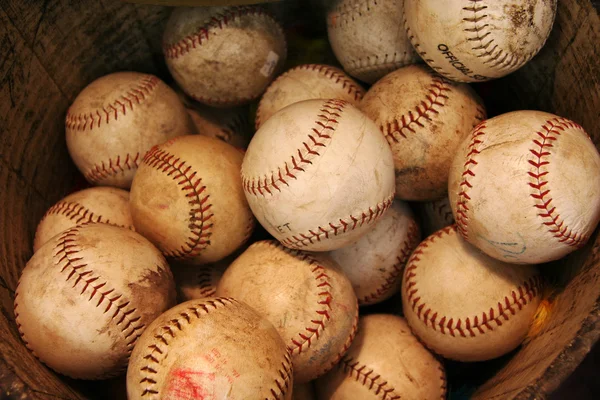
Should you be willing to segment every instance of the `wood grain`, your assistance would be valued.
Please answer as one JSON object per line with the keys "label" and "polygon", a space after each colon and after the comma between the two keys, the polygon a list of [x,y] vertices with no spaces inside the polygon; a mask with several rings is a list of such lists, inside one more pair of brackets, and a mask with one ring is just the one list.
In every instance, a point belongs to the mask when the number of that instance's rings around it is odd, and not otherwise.
{"label": "wood grain", "polygon": [[[65,0],[0,0],[0,172],[0,317],[0,398],[31,399],[73,399],[92,398],[91,393],[104,385],[77,383],[60,377],[38,362],[23,346],[15,327],[12,306],[18,275],[31,255],[32,238],[37,222],[48,207],[69,191],[77,174],[67,152],[64,137],[64,116],[69,105],[82,88],[99,76],[119,70],[132,70],[154,73],[169,81],[161,49],[162,33],[171,8],[136,4],[114,0],[87,1]],[[517,109],[539,109],[555,113],[581,123],[600,147],[600,129],[598,122],[600,106],[600,20],[598,15],[600,0],[560,0],[556,23],[547,44],[533,61],[510,76],[478,86],[494,114]],[[555,310],[546,326],[490,379],[478,389],[475,399],[542,399],[548,397],[583,359],[600,335],[600,241],[597,234],[584,250],[548,267],[560,290]],[[138,0],[157,4],[161,0]],[[217,0],[201,0],[207,2],[224,2]],[[237,0],[248,4],[252,0]]]}

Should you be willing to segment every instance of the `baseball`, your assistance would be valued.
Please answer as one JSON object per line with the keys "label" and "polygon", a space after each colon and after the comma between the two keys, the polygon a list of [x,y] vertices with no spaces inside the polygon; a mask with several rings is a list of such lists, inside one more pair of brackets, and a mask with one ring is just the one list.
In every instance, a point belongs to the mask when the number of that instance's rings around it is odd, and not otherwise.
{"label": "baseball", "polygon": [[141,337],[132,354],[127,373],[127,392],[129,400],[227,399],[231,400],[264,399],[291,400],[293,383],[291,360],[284,343],[273,326],[248,306],[231,298],[209,298],[184,302],[167,311],[156,319]]}
{"label": "baseball", "polygon": [[327,251],[342,247],[355,241],[370,230],[391,204],[394,197],[394,176],[391,150],[375,124],[357,109],[347,102],[332,99],[328,100],[308,100],[293,104],[279,111],[263,124],[251,141],[243,161],[241,175],[246,198],[255,216],[265,229],[287,247],[291,248],[316,251]]}
{"label": "baseball", "polygon": [[542,281],[535,267],[510,264],[489,257],[462,239],[453,225],[436,232],[421,243],[413,253],[405,269],[402,286],[402,302],[405,317],[413,331],[430,349],[446,358],[466,362],[489,360],[508,353],[521,344],[528,332],[530,324],[539,304]]}
{"label": "baseball", "polygon": [[407,35],[402,26],[404,0],[336,0],[328,10],[327,21],[328,37],[334,53],[346,72],[364,82],[373,83],[392,71],[409,64],[416,63],[422,61],[412,47]]}
{"label": "baseball", "polygon": [[412,333],[404,318],[387,314],[372,314],[360,318],[356,339],[338,365],[331,372],[316,381],[317,392],[320,400],[336,400],[359,399],[363,400],[396,399],[411,399],[434,400],[445,399],[447,386],[445,372],[441,364],[418,340]]}
{"label": "baseball", "polygon": [[190,135],[177,138],[152,148],[143,159],[131,188],[130,199],[132,217],[136,230],[153,242],[167,257],[191,264],[205,264],[219,261],[231,254],[249,238],[254,228],[254,219],[244,196],[239,173],[243,154],[234,147],[217,139],[196,135]]}
{"label": "baseball", "polygon": [[34,252],[50,239],[59,233],[67,229],[86,222],[106,223],[134,230],[133,224],[129,207],[129,194],[126,190],[108,187],[93,187],[70,194],[49,208],[37,226],[33,246]]}
{"label": "baseball", "polygon": [[434,200],[447,193],[448,172],[455,150],[463,137],[468,136],[474,126],[486,117],[486,112],[481,100],[467,84],[461,84],[448,81],[425,66],[411,65],[400,69],[389,74],[373,85],[363,98],[359,108],[377,124],[391,147],[394,158],[397,198],[405,200],[422,201]]}
{"label": "baseball", "polygon": [[294,380],[298,383],[305,383],[323,374],[337,363],[354,338],[358,313],[357,301],[350,282],[335,263],[321,255],[315,255],[285,248],[275,241],[261,241],[252,245],[234,261],[224,274],[217,287],[217,296],[230,296],[249,305],[273,324],[285,342],[291,355],[294,368]]}
{"label": "baseball", "polygon": [[246,103],[260,96],[279,71],[285,60],[287,52],[284,34],[279,24],[261,6],[242,6],[238,7],[176,7],[168,21],[164,34],[164,52],[167,65],[173,77],[186,94],[197,101],[208,105],[219,106],[229,106]]}
{"label": "baseball", "polygon": [[208,264],[191,267],[187,265],[171,262],[171,268],[175,281],[179,302],[216,296],[216,288],[219,281],[225,270],[231,262],[230,257],[213,264]]}
{"label": "baseball", "polygon": [[195,133],[195,129],[181,101],[172,89],[155,76],[133,72],[118,72],[101,77],[90,84],[77,96],[66,115],[66,139],[68,150],[75,164],[88,181],[93,184],[112,186],[128,189],[139,164],[147,151],[153,146],[177,136]]}
{"label": "baseball", "polygon": [[66,230],[52,238],[37,251],[24,268],[16,290],[14,306],[16,322],[23,340],[33,354],[55,371],[73,378],[84,379],[103,379],[117,375],[125,370],[133,347],[147,325],[168,308],[175,304],[175,288],[171,272],[163,256],[148,240],[130,230],[105,224],[89,223]]}
{"label": "baseball", "polygon": [[594,144],[581,126],[567,119],[539,111],[518,111],[501,115],[483,122],[461,143],[450,169],[449,188],[450,201],[460,234],[468,241],[490,256],[509,263],[534,264],[556,260],[584,245],[600,221],[600,156]]}
{"label": "baseball", "polygon": [[249,111],[247,107],[225,108],[215,108],[202,105],[195,102],[188,108],[188,112],[199,134],[210,137],[217,138],[238,148],[244,149],[249,145],[250,138],[253,133],[249,119]]}
{"label": "baseball", "polygon": [[415,204],[418,217],[421,223],[421,226],[424,236],[428,236],[437,231],[447,226],[449,226],[455,223],[448,195],[447,195],[437,200],[417,203]]}
{"label": "baseball", "polygon": [[494,0],[405,0],[404,25],[409,38],[415,49],[427,64],[439,73],[454,81],[467,82],[484,81],[501,77],[516,71],[536,55],[543,46],[552,29],[556,10],[557,0]]}
{"label": "baseball", "polygon": [[314,99],[341,99],[356,107],[365,93],[364,89],[342,71],[332,66],[316,64],[305,64],[294,68],[279,76],[267,89],[262,97],[257,109],[255,124],[257,129],[276,112],[289,105],[300,101]]}
{"label": "baseball", "polygon": [[355,242],[340,249],[335,250],[329,253],[332,259],[337,262],[351,282],[360,305],[369,305],[378,303],[389,298],[399,291],[404,267],[411,253],[420,242],[420,235],[419,228],[409,207],[404,202],[396,200],[372,230]]}

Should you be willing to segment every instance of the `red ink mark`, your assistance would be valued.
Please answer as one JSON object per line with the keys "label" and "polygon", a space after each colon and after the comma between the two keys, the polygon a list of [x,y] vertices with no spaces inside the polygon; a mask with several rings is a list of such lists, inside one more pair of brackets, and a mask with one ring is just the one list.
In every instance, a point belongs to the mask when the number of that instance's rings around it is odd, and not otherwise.
{"label": "red ink mark", "polygon": [[170,374],[169,381],[164,399],[167,400],[215,400],[215,373],[209,373],[187,369],[175,369]]}

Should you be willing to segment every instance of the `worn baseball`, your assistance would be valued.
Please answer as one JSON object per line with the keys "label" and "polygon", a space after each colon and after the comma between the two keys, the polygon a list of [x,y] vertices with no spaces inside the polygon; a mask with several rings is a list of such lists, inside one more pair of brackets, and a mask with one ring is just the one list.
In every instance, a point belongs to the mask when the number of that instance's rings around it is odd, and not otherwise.
{"label": "worn baseball", "polygon": [[372,314],[360,318],[356,339],[347,353],[333,370],[318,380],[316,384],[319,400],[336,400],[359,399],[363,400],[398,399],[440,400],[445,399],[447,386],[445,372],[441,364],[418,340],[412,333],[405,319],[390,314]]}
{"label": "worn baseball", "polygon": [[279,71],[285,61],[287,50],[284,33],[279,23],[260,6],[241,6],[239,7],[179,7],[175,9],[167,23],[163,40],[166,63],[173,77],[188,96],[204,104],[216,106],[229,106],[247,103],[260,96]]}
{"label": "worn baseball", "polygon": [[344,70],[354,77],[369,83],[373,83],[392,71],[409,64],[420,62],[420,58],[414,50],[402,25],[404,0],[334,0],[329,8],[327,18],[328,37],[333,51]]}
{"label": "worn baseball", "polygon": [[143,159],[131,188],[130,199],[132,217],[136,230],[153,242],[167,257],[188,263],[197,265],[217,262],[228,256],[245,243],[253,231],[255,222],[243,193],[239,172],[243,156],[239,150],[220,140],[199,135],[189,135],[176,138],[151,149]]}
{"label": "worn baseball", "polygon": [[490,256],[510,263],[535,264],[558,259],[584,245],[600,221],[600,156],[594,144],[582,127],[570,120],[540,111],[517,111],[499,116],[483,122],[460,145],[450,170],[449,198],[460,234],[468,241]]}
{"label": "worn baseball", "polygon": [[131,230],[106,224],[88,223],[83,225],[71,228],[52,238],[35,253],[22,272],[15,294],[15,318],[20,334],[28,349],[45,364],[59,373],[78,379],[103,379],[121,374],[126,368],[132,349],[147,325],[167,309],[175,304],[175,286],[169,267],[161,253],[146,239]]}
{"label": "worn baseball", "polygon": [[77,96],[66,115],[66,140],[69,153],[77,167],[88,181],[93,184],[129,188],[139,163],[150,148],[155,145],[177,136],[195,133],[195,129],[184,106],[174,91],[156,76],[133,72],[118,72],[101,77],[90,84]]}
{"label": "worn baseball", "polygon": [[125,190],[109,187],[93,187],[70,194],[49,208],[37,226],[33,246],[34,252],[50,239],[59,233],[67,229],[86,222],[105,223],[123,227],[134,230],[133,224],[129,207],[129,193]]}
{"label": "worn baseball", "polygon": [[410,41],[423,60],[439,73],[454,81],[467,82],[484,81],[504,76],[517,70],[534,57],[543,46],[551,31],[555,16],[557,0],[547,0],[405,0],[404,25]]}
{"label": "worn baseball", "polygon": [[187,110],[200,135],[216,138],[228,143],[237,148],[245,149],[248,145],[253,132],[249,119],[249,112],[248,107],[222,108],[217,108],[206,106],[194,101]]}
{"label": "worn baseball", "polygon": [[291,359],[284,343],[273,326],[250,307],[233,298],[212,298],[193,300],[177,305],[157,318],[141,337],[132,354],[127,373],[127,392],[129,400],[226,399],[230,400],[269,399],[291,400],[293,383]]}
{"label": "worn baseball", "polygon": [[423,201],[434,200],[447,193],[448,171],[455,151],[462,138],[468,136],[474,126],[486,118],[486,112],[480,97],[466,84],[461,84],[448,81],[425,66],[411,65],[400,69],[389,74],[372,86],[364,97],[359,108],[376,123],[391,147],[394,159],[396,182],[396,197],[404,200]]}
{"label": "worn baseball", "polygon": [[317,64],[304,64],[291,69],[278,77],[267,89],[262,97],[257,109],[255,122],[256,130],[276,112],[289,105],[300,101],[314,99],[341,99],[357,107],[365,92],[364,89],[342,71],[332,66]]}
{"label": "worn baseball", "polygon": [[355,242],[340,249],[329,252],[332,259],[337,262],[351,282],[360,305],[369,305],[378,303],[389,298],[399,291],[404,267],[411,253],[420,242],[420,232],[412,212],[405,202],[396,200],[384,216],[380,219],[372,230]]}
{"label": "worn baseball", "polygon": [[244,157],[241,174],[244,190],[250,206],[254,214],[265,229],[287,247],[315,251],[327,251],[342,247],[357,240],[369,231],[390,206],[394,197],[394,179],[392,152],[375,124],[356,108],[345,101],[331,99],[327,100],[309,100],[293,104],[279,111],[261,126],[253,138]]}
{"label": "worn baseball", "polygon": [[223,260],[215,263],[196,266],[191,266],[179,263],[170,263],[176,286],[178,298],[180,302],[216,296],[217,285],[224,272],[233,260],[228,257]]}
{"label": "worn baseball", "polygon": [[248,304],[272,323],[278,331],[291,353],[296,383],[305,383],[325,373],[335,365],[347,350],[355,335],[358,312],[357,300],[349,280],[335,263],[323,255],[316,255],[286,248],[275,241],[261,241],[252,245],[234,261],[224,274],[217,287],[217,296],[230,296]]}
{"label": "worn baseball", "polygon": [[489,360],[508,353],[521,344],[528,332],[533,317],[541,300],[540,294],[542,282],[536,267],[510,264],[489,257],[462,239],[453,225],[436,232],[421,243],[413,253],[405,269],[402,286],[402,302],[405,317],[414,333],[432,350],[446,358],[467,362]]}
{"label": "worn baseball", "polygon": [[432,201],[415,203],[416,212],[421,225],[422,231],[424,236],[428,236],[437,231],[447,226],[454,224],[455,222],[448,195],[446,193],[442,198]]}

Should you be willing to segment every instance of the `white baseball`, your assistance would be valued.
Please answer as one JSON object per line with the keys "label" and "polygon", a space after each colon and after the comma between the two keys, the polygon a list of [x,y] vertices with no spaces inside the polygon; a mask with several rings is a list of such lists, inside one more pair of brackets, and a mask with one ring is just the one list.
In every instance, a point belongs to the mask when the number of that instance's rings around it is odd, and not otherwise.
{"label": "white baseball", "polygon": [[447,385],[444,369],[440,363],[418,340],[411,331],[404,318],[388,314],[372,314],[360,318],[357,336],[353,344],[337,366],[329,373],[315,382],[320,400],[347,400],[351,399],[372,400],[396,400],[403,399],[438,400],[446,398]]}
{"label": "white baseball", "polygon": [[509,264],[489,257],[462,239],[453,225],[436,232],[421,243],[413,253],[405,269],[402,286],[402,302],[405,317],[414,332],[430,349],[447,358],[465,362],[489,360],[508,353],[521,344],[528,332],[533,317],[541,300],[542,281],[535,267]]}
{"label": "white baseball", "polygon": [[275,241],[261,241],[252,245],[233,262],[221,279],[217,288],[217,295],[232,297],[247,304],[271,321],[285,342],[291,355],[294,368],[294,378],[297,383],[304,383],[314,379],[323,374],[335,365],[347,350],[355,335],[358,316],[358,304],[350,282],[335,263],[321,254],[315,255],[285,248]]}
{"label": "white baseball", "polygon": [[131,400],[181,400],[186,399],[209,400],[226,399],[231,400],[268,399],[291,400],[293,383],[291,359],[283,341],[273,326],[247,305],[233,298],[212,298],[193,300],[177,305],[164,313],[155,320],[141,337],[132,354],[127,373],[127,398]]}
{"label": "white baseball", "polygon": [[424,65],[410,65],[390,73],[373,85],[365,95],[359,107],[363,112],[377,124],[391,147],[394,158],[396,182],[396,197],[403,200],[424,201],[433,200],[447,193],[448,172],[455,150],[462,139],[468,135],[474,127],[486,117],[485,108],[480,98],[469,85],[448,81]]}
{"label": "white baseball", "polygon": [[378,303],[389,298],[399,291],[404,267],[411,253],[420,241],[420,232],[412,212],[406,203],[396,200],[384,216],[380,219],[372,230],[355,242],[342,248],[329,252],[331,258],[338,263],[351,282],[360,305],[369,305]]}
{"label": "white baseball", "polygon": [[231,254],[249,239],[255,225],[255,220],[245,198],[239,173],[243,155],[239,150],[220,140],[199,135],[189,135],[176,138],[152,148],[143,159],[132,185],[130,197],[131,213],[136,230],[156,245],[167,257],[191,264],[207,264],[219,261]]}
{"label": "white baseball", "polygon": [[327,251],[342,247],[356,240],[370,230],[391,204],[394,196],[394,173],[391,149],[375,124],[353,106],[341,100],[309,100],[293,104],[281,110],[263,124],[253,138],[244,157],[241,174],[246,197],[254,214],[265,229],[287,247],[315,251]]}
{"label": "white baseball", "polygon": [[147,325],[168,308],[175,304],[175,286],[169,267],[161,253],[147,240],[140,235],[130,230],[105,224],[88,223],[67,230],[52,238],[37,251],[27,264],[20,278],[15,297],[15,319],[24,342],[40,360],[59,373],[78,379],[104,379],[124,372],[135,344]]}
{"label": "white baseball", "polygon": [[279,24],[261,6],[240,6],[238,7],[179,7],[175,9],[167,23],[164,35],[164,52],[167,65],[172,75],[182,89],[192,98],[204,104],[216,106],[229,106],[247,103],[260,96],[279,71],[285,60],[287,51],[284,34]]}
{"label": "white baseball", "polygon": [[86,222],[106,223],[134,230],[133,224],[129,207],[129,193],[124,190],[108,187],[93,187],[70,194],[49,208],[39,223],[36,230],[33,247],[34,252],[55,235],[67,229]]}
{"label": "white baseball", "polygon": [[403,14],[403,6],[404,0],[337,0],[328,11],[327,22],[329,41],[338,60],[349,74],[365,82],[372,83],[394,70],[406,65],[419,62],[420,58],[413,49],[401,23]]}
{"label": "white baseball", "polygon": [[289,105],[300,101],[314,99],[341,99],[357,107],[365,92],[364,89],[342,71],[332,66],[316,64],[304,64],[291,69],[278,77],[267,89],[262,97],[257,109],[255,122],[256,130],[276,112]]}
{"label": "white baseball", "polygon": [[195,129],[184,106],[174,91],[158,78],[152,75],[130,72],[118,72],[101,77],[90,84],[77,96],[66,115],[66,139],[68,150],[75,164],[88,181],[92,184],[114,186],[127,189],[130,185],[139,163],[151,147],[177,136],[195,133]]}
{"label": "white baseball", "polygon": [[543,46],[552,28],[555,16],[557,0],[405,0],[404,24],[408,35],[415,49],[428,64],[439,73],[454,81],[469,82],[484,81],[504,76],[520,68],[538,53]]}
{"label": "white baseball", "polygon": [[558,259],[584,245],[600,221],[600,156],[594,144],[581,126],[567,119],[539,111],[518,111],[501,115],[483,122],[461,143],[450,170],[449,185],[449,198],[460,234],[468,241],[490,256],[507,262],[536,264]]}
{"label": "white baseball", "polygon": [[437,200],[425,202],[420,202],[415,204],[418,217],[421,224],[422,232],[425,237],[447,226],[449,226],[455,223],[454,217],[452,213],[452,209],[448,195],[446,194],[445,196]]}

